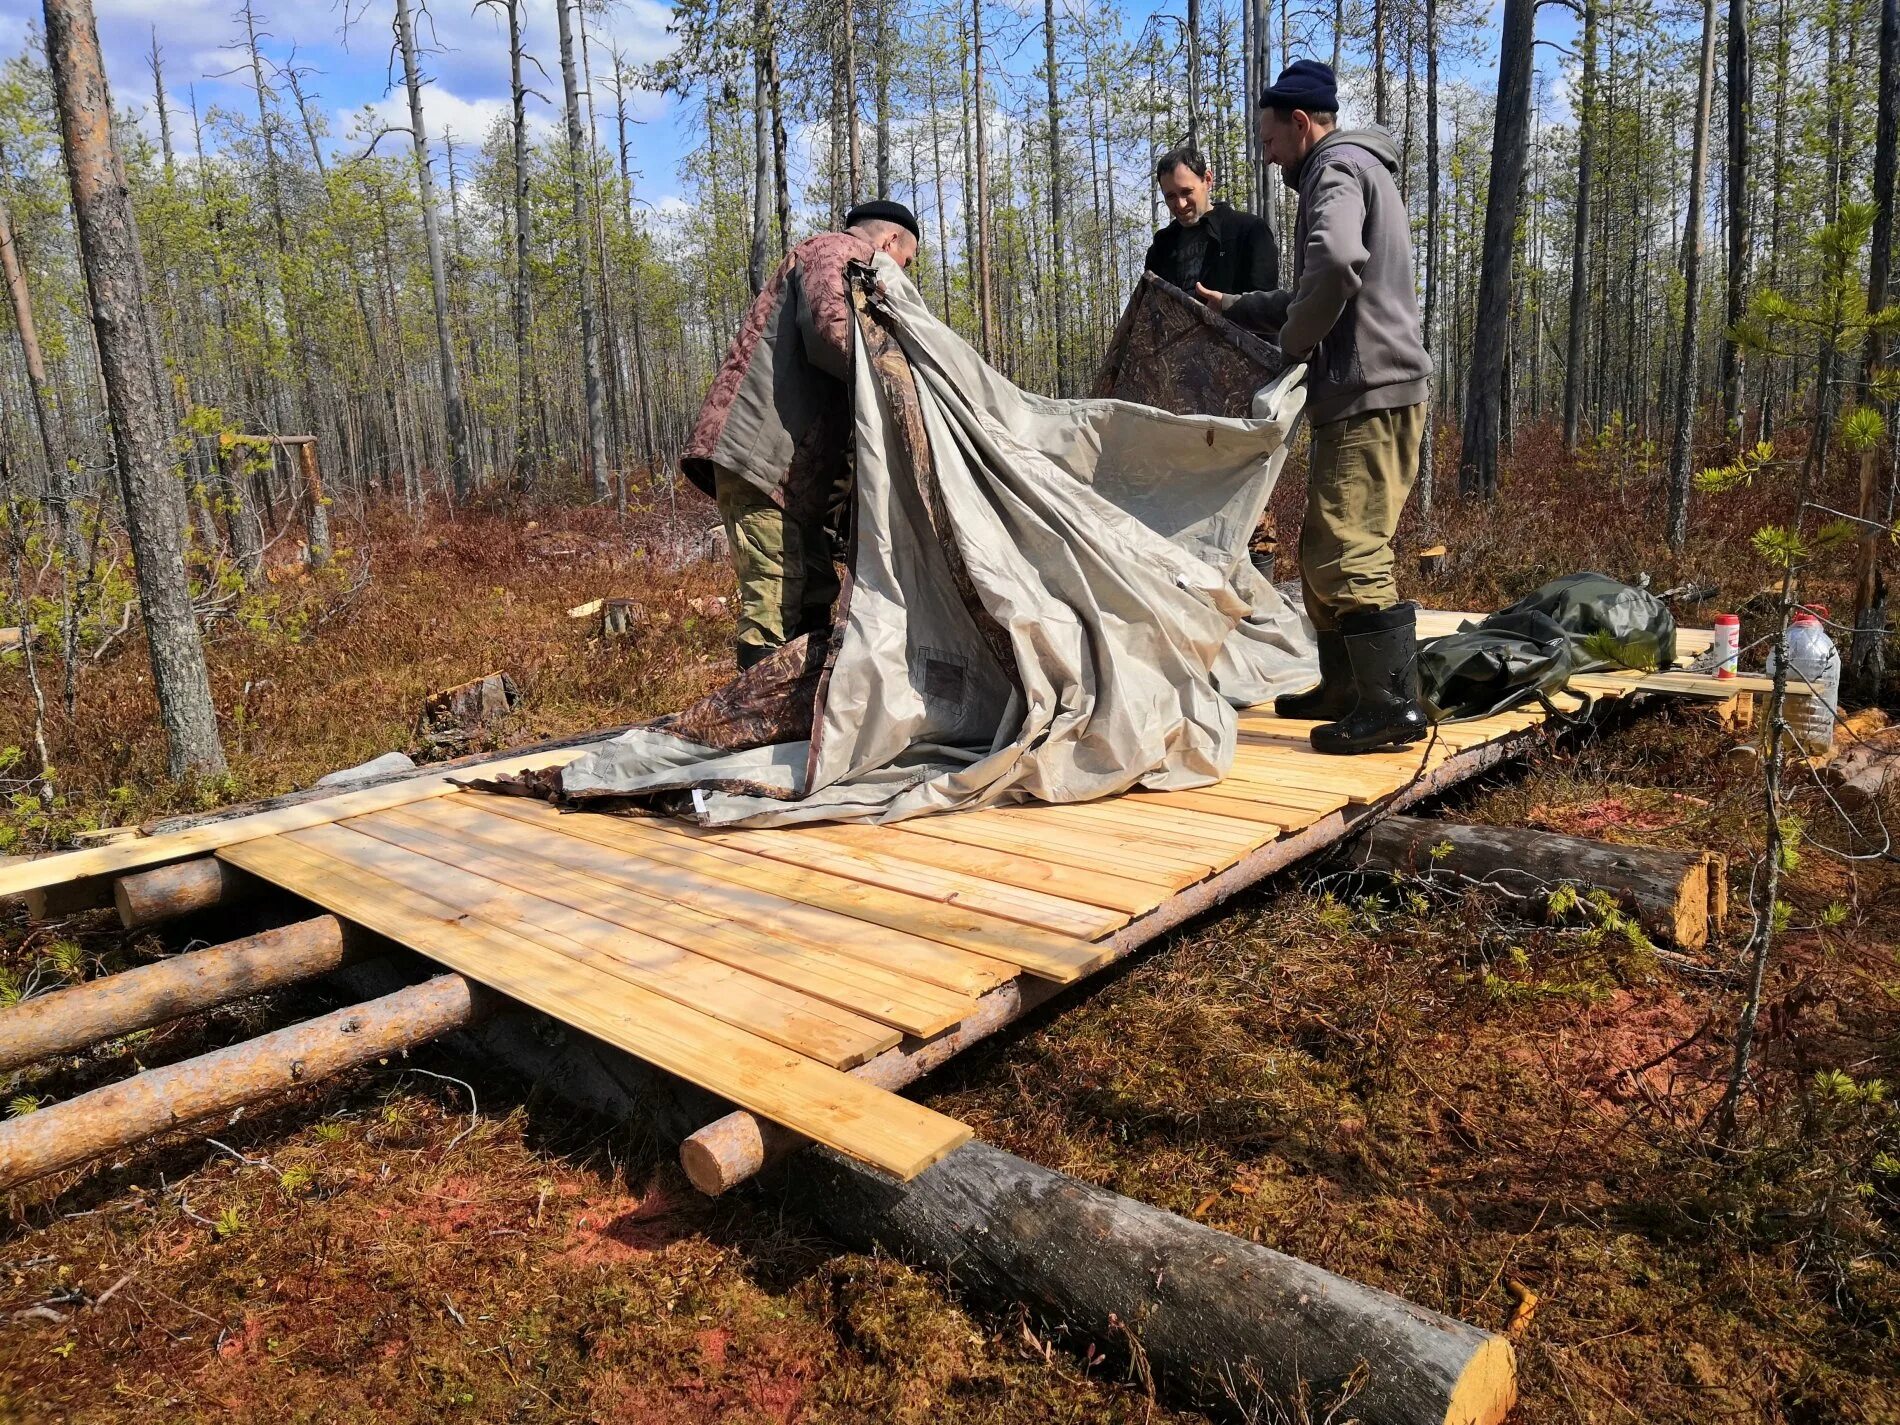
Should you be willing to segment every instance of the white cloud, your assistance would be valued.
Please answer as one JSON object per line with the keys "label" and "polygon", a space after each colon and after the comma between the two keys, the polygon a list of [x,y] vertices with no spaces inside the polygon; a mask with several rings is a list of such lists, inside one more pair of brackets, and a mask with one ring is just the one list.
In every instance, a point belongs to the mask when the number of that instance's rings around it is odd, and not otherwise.
{"label": "white cloud", "polygon": [[[511,119],[511,106],[501,98],[467,99],[437,84],[428,84],[422,92],[425,125],[432,142],[439,143],[445,134],[452,133],[459,144],[480,144],[496,121]],[[378,126],[408,128],[410,117],[406,90],[398,88],[366,107]],[[334,132],[340,137],[349,136],[364,113],[362,109],[337,111]],[[532,137],[540,138],[552,132],[554,126],[548,115],[530,110],[527,116]]]}

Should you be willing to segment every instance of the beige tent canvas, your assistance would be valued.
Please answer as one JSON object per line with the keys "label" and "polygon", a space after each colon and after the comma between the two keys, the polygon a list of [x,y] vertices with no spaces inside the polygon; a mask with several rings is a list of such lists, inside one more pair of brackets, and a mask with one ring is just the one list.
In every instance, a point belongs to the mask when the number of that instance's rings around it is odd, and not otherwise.
{"label": "beige tent canvas", "polygon": [[1258,392],[1250,417],[1185,416],[1114,399],[1053,400],[1018,389],[929,311],[901,269],[881,255],[861,285],[853,380],[856,489],[847,578],[830,636],[799,641],[693,709],[628,732],[563,769],[544,790],[569,805],[665,804],[709,825],[776,825],[818,820],[894,820],[934,811],[1026,800],[1077,802],[1141,787],[1181,789],[1218,781],[1233,761],[1237,709],[1312,681],[1311,626],[1249,564],[1245,548],[1279,473],[1304,397],[1297,367]]}

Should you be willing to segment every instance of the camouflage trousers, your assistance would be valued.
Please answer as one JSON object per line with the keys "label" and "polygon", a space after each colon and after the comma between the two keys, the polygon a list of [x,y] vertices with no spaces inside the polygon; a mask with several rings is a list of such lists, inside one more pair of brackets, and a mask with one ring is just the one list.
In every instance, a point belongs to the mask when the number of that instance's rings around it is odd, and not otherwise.
{"label": "camouflage trousers", "polygon": [[721,468],[715,474],[715,495],[728,538],[738,589],[736,655],[740,669],[749,668],[766,654],[803,633],[825,629],[840,588],[833,562],[833,541],[821,518],[801,519],[787,513],[749,482]]}
{"label": "camouflage trousers", "polygon": [[1393,543],[1401,513],[1417,477],[1426,407],[1422,404],[1369,412],[1313,427],[1309,460],[1308,499],[1299,541],[1299,564],[1306,611],[1318,630],[1337,630],[1341,615],[1385,610],[1398,604]]}

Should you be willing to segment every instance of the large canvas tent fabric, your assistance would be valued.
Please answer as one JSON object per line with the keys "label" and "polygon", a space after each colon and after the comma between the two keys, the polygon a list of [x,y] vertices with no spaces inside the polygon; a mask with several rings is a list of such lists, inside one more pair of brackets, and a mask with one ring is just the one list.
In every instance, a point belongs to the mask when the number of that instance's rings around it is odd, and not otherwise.
{"label": "large canvas tent fabric", "polygon": [[1257,393],[1251,418],[1183,416],[1116,399],[1052,400],[1018,389],[928,311],[901,269],[882,255],[861,284],[853,387],[856,487],[849,570],[830,636],[801,639],[694,709],[630,731],[566,767],[543,790],[566,804],[608,806],[673,793],[666,803],[708,825],[773,825],[822,820],[890,821],[926,812],[1026,800],[1076,802],[1140,787],[1182,789],[1218,781],[1233,761],[1237,709],[1313,679],[1311,625],[1248,562],[1247,541],[1267,502],[1304,400],[1298,367]]}

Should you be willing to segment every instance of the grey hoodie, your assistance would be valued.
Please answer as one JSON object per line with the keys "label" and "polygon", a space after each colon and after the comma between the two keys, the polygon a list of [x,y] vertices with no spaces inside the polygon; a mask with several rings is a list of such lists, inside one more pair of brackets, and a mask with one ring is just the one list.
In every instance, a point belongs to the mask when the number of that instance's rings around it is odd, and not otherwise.
{"label": "grey hoodie", "polygon": [[1338,130],[1322,138],[1284,179],[1299,195],[1294,248],[1293,289],[1238,295],[1222,306],[1241,325],[1277,333],[1286,353],[1309,362],[1309,416],[1316,425],[1363,413],[1412,405],[1425,401],[1432,360],[1424,345],[1413,277],[1409,221],[1394,180],[1399,160],[1396,146],[1383,130]]}

